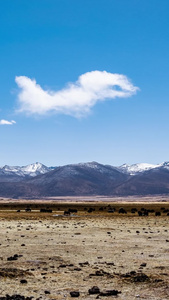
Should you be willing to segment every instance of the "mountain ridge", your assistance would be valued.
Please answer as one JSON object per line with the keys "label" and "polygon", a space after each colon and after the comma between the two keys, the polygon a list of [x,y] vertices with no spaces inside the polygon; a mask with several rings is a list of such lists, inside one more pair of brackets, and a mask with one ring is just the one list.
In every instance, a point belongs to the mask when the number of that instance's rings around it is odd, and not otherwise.
{"label": "mountain ridge", "polygon": [[[4,171],[19,175],[20,176],[24,176],[28,175],[33,177],[40,174],[43,174],[55,169],[56,167],[51,166],[49,167],[39,162],[38,162],[23,166],[11,166],[7,165],[0,167],[0,172]],[[127,173],[131,175],[135,175],[137,173],[143,172],[152,169],[156,168],[163,167],[169,168],[169,161],[158,164],[138,163],[130,165],[125,163],[119,166],[114,166],[105,164],[105,166],[109,166],[121,171],[122,172]],[[97,162],[93,161],[91,162],[72,164],[68,164],[64,166],[75,166],[77,165],[86,167],[97,168],[99,164],[100,165],[104,165]],[[58,166],[61,167],[65,167],[63,166]]]}
{"label": "mountain ridge", "polygon": [[124,164],[118,167],[100,164],[96,162],[89,162],[87,163],[71,164],[63,166],[53,167],[47,167],[40,163],[31,164],[26,166],[16,167],[5,166],[0,168],[0,196],[5,197],[17,198],[20,197],[31,197],[66,196],[79,196],[84,195],[88,196],[93,195],[117,196],[140,195],[169,194],[169,162],[165,162],[160,164],[155,165],[143,163],[130,165]]}

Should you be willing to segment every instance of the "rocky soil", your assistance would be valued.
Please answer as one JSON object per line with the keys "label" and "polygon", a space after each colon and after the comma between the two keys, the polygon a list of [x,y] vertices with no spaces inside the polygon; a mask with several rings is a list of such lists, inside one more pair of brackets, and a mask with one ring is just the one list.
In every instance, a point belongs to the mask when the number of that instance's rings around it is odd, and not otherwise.
{"label": "rocky soil", "polygon": [[169,217],[166,213],[155,217],[155,213],[148,216],[139,216],[134,214],[104,213],[101,209],[97,212],[73,214],[63,216],[63,212],[41,213],[34,211],[28,212],[22,211],[18,212],[1,210],[0,215],[0,299],[8,300],[13,299],[20,300],[28,299],[70,299],[74,298],[85,299],[121,299],[125,300],[140,299],[156,300],[163,299],[169,299]]}

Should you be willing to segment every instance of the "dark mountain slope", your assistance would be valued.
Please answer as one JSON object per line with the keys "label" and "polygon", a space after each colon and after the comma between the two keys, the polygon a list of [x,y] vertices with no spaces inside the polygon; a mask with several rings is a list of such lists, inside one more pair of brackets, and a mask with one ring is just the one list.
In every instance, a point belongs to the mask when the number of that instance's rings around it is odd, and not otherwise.
{"label": "dark mountain slope", "polygon": [[8,197],[12,198],[27,197],[38,197],[38,192],[36,186],[32,186],[24,182],[0,182],[0,197]]}
{"label": "dark mountain slope", "polygon": [[130,175],[122,172],[111,166],[99,164],[95,162],[82,164],[70,165],[58,167],[53,170],[35,177],[24,178],[22,181],[18,182],[16,176],[16,182],[0,182],[0,197],[8,197],[15,198],[22,197],[33,198],[53,196],[70,196],[105,195],[110,196],[117,195],[121,196],[136,195],[144,195],[167,194],[169,193],[169,166],[164,164],[158,167],[139,173],[137,171],[137,175]]}
{"label": "dark mountain slope", "polygon": [[129,176],[118,171],[110,166],[106,166],[96,163],[91,163],[87,164],[69,165],[65,166],[56,168],[55,170],[39,176],[26,182],[37,187],[40,195],[48,196],[65,195],[106,195],[113,194],[114,188],[129,178]]}
{"label": "dark mountain slope", "polygon": [[115,190],[115,194],[120,195],[147,195],[152,194],[150,195],[157,194],[162,194],[169,193],[169,169],[163,168],[165,167],[161,167],[159,168],[155,168],[135,176],[131,176],[129,180],[125,182],[118,186]]}

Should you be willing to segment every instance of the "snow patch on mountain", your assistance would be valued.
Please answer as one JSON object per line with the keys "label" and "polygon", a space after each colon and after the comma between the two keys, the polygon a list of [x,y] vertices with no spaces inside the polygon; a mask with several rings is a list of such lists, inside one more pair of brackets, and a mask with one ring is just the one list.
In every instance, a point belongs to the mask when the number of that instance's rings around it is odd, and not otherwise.
{"label": "snow patch on mountain", "polygon": [[44,165],[40,163],[36,162],[36,163],[28,165],[24,167],[21,167],[21,171],[22,171],[24,175],[35,176],[41,174],[45,174],[45,173],[50,171],[50,169]]}
{"label": "snow patch on mountain", "polygon": [[161,164],[161,168],[162,167],[166,169],[169,170],[169,162],[165,162]]}
{"label": "snow patch on mountain", "polygon": [[88,162],[86,163],[81,163],[77,164],[78,166],[87,167],[85,168],[99,169],[102,167],[103,169],[104,165],[102,165],[96,162]]}
{"label": "snow patch on mountain", "polygon": [[47,173],[47,172],[51,171],[51,168],[49,168],[42,164],[38,162],[25,166],[19,167],[21,166],[11,166],[5,165],[4,167],[0,167],[0,173],[7,175],[15,175],[23,177],[29,176],[34,177],[38,175]]}
{"label": "snow patch on mountain", "polygon": [[124,173],[132,175],[135,175],[142,172],[148,171],[148,170],[160,167],[163,164],[157,164],[157,165],[145,163],[137,163],[139,164],[127,165],[129,164],[124,164],[121,166],[117,167],[118,170]]}

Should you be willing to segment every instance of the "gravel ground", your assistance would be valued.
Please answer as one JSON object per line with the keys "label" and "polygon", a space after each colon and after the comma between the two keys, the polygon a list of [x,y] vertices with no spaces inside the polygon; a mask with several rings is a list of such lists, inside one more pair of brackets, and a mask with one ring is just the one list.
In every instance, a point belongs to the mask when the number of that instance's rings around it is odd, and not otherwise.
{"label": "gravel ground", "polygon": [[[123,299],[127,300],[138,299],[156,300],[157,299],[169,299],[169,217],[165,216],[132,217],[127,215],[118,216],[98,214],[75,217],[57,217],[55,213],[45,218],[35,213],[32,219],[33,212],[29,213],[12,213],[9,219],[9,212],[1,212],[0,217],[0,296],[19,294],[28,297],[35,297],[32,299],[72,299],[70,292],[75,291],[80,292],[79,299]],[[89,290],[95,285],[100,289],[100,294],[89,294]],[[119,292],[117,296],[105,296],[107,290],[114,290]]]}

